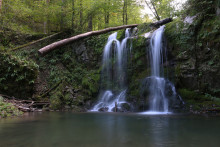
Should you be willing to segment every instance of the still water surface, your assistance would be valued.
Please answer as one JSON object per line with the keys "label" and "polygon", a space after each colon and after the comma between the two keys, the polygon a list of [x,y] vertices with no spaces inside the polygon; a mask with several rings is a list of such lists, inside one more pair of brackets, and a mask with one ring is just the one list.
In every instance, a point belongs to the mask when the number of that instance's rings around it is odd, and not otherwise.
{"label": "still water surface", "polygon": [[5,119],[0,119],[0,147],[198,147],[216,147],[220,146],[220,117],[202,116],[174,115],[158,115],[154,116],[150,115],[127,114],[113,113],[65,113],[49,112],[47,113],[33,113],[27,116],[21,118]]}

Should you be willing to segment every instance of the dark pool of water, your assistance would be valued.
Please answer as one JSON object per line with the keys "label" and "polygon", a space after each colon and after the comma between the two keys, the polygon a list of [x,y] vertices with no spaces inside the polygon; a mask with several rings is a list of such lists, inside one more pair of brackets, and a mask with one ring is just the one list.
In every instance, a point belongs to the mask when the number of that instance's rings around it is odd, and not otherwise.
{"label": "dark pool of water", "polygon": [[196,147],[194,146],[203,147],[201,146],[216,147],[220,146],[220,117],[202,116],[174,115],[165,115],[149,116],[133,114],[105,113],[65,113],[49,112],[47,113],[33,113],[26,117],[0,120],[0,147]]}

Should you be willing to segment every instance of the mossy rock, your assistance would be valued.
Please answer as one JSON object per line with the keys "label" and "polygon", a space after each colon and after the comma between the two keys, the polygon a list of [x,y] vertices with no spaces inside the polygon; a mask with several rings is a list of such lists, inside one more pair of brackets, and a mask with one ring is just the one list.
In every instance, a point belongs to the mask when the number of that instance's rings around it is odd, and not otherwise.
{"label": "mossy rock", "polygon": [[79,107],[83,109],[84,109],[84,102],[86,97],[84,97],[82,91],[76,90],[71,86],[71,84],[65,81],[63,81],[59,83],[58,86],[55,85],[56,88],[49,93],[49,99],[51,104],[50,107],[53,110],[71,110],[72,108]]}
{"label": "mossy rock", "polygon": [[3,102],[3,99],[0,95],[0,119],[3,118],[10,117],[19,116],[23,114],[21,111],[20,111],[14,106],[10,103]]}
{"label": "mossy rock", "polygon": [[220,107],[220,98],[214,97],[212,95],[205,93],[207,94],[201,94],[201,93],[186,89],[179,89],[178,91],[180,95],[186,103],[187,108],[190,109],[202,111],[207,109],[211,109]]}

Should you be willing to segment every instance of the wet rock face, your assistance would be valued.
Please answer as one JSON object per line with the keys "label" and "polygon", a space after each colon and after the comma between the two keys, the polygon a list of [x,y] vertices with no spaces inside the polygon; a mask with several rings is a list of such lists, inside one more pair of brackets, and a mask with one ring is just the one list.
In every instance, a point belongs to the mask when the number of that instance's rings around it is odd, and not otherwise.
{"label": "wet rock face", "polygon": [[[217,17],[211,17],[206,19],[201,15],[197,15],[196,19],[190,24],[185,24],[183,20],[177,20],[167,25],[166,28],[165,34],[167,38],[168,42],[168,51],[172,56],[175,61],[176,70],[180,72],[175,75],[178,77],[182,77],[185,79],[190,76],[197,80],[197,86],[188,84],[186,85],[193,89],[200,89],[201,86],[199,82],[202,79],[207,80],[206,72],[212,73],[218,75],[219,66],[218,62],[219,54],[219,46],[220,48],[218,33],[219,35],[219,28],[220,24]],[[212,78],[208,78],[214,85],[210,87],[216,87]],[[212,31],[210,31],[210,28],[213,28]],[[190,77],[189,81],[193,79]]]}
{"label": "wet rock face", "polygon": [[213,17],[205,18],[201,15],[198,15],[191,24],[184,24],[183,20],[174,21],[166,26],[165,34],[167,38],[168,44],[168,53],[171,58],[168,59],[174,61],[175,81],[178,91],[185,102],[185,106],[186,110],[190,111],[203,112],[213,111],[220,107],[220,88],[220,52],[219,47],[220,49],[219,29],[220,25],[219,18],[213,15]]}
{"label": "wet rock face", "polygon": [[74,49],[75,54],[76,54],[79,61],[88,62],[89,60],[88,52],[84,42],[83,42],[76,47]]}

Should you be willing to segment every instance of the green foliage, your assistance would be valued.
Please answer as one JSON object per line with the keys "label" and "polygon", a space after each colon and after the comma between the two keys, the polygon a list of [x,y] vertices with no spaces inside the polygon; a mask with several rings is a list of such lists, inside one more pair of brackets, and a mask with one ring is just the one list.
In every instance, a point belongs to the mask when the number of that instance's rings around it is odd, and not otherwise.
{"label": "green foliage", "polygon": [[212,105],[220,106],[220,98],[215,97],[207,93],[203,94],[193,91],[186,89],[179,89],[178,92],[185,102],[186,102],[187,106],[188,107],[192,106],[192,109],[196,110],[200,110],[210,108],[214,106]]}
{"label": "green foliage", "polygon": [[3,102],[2,98],[3,99],[0,95],[0,118],[3,118],[17,116],[24,114],[11,104],[9,103]]}
{"label": "green foliage", "polygon": [[97,95],[99,89],[100,73],[101,72],[98,72],[94,70],[95,71],[91,71],[88,73],[86,75],[82,80],[82,86],[86,91],[86,92],[89,96],[93,96],[95,94]]}
{"label": "green foliage", "polygon": [[97,36],[93,36],[86,40],[86,42],[87,46],[93,48],[95,52],[95,53],[100,54],[102,54],[105,43],[106,44],[109,34],[108,33],[101,35]]}
{"label": "green foliage", "polygon": [[63,96],[61,92],[62,91],[57,91],[57,92],[52,95],[51,94],[50,101],[50,108],[54,110],[57,110],[62,108],[62,104],[63,104],[62,100]]}
{"label": "green foliage", "polygon": [[185,49],[189,49],[190,48],[190,44],[188,47],[188,42],[191,42],[193,34],[191,33],[193,32],[188,31],[184,31],[184,27],[186,28],[189,26],[184,26],[184,25],[183,21],[179,19],[175,19],[174,21],[166,25],[165,33],[167,38],[169,39],[170,43],[174,44],[176,46],[180,47],[184,51]]}
{"label": "green foliage", "polygon": [[142,3],[146,4],[149,9],[151,10],[152,14],[150,14],[150,17],[152,17],[156,20],[168,18],[173,18],[177,16],[179,16],[179,15],[181,11],[181,5],[178,1],[174,0],[141,0]]}
{"label": "green foliage", "polygon": [[215,5],[216,0],[207,0],[209,1],[205,0],[188,0],[186,4],[185,5],[186,15],[188,15],[193,16],[199,14],[197,13],[202,13],[202,16],[203,14],[205,18],[207,17],[211,17],[215,15]]}
{"label": "green foliage", "polygon": [[215,19],[211,19],[208,21],[204,22],[201,28],[200,29],[198,36],[198,40],[200,40],[204,42],[205,41],[213,41],[211,42],[215,41],[216,37],[217,39],[219,34],[220,34],[219,29],[220,31],[220,22],[219,20],[214,18]]}
{"label": "green foliage", "polygon": [[138,26],[138,30],[139,28],[138,34],[141,35],[144,33],[150,32],[151,30],[150,24],[152,23],[143,23],[139,25]]}
{"label": "green foliage", "polygon": [[137,2],[133,0],[126,0],[126,2],[119,0],[55,0],[39,0],[35,1],[31,0],[4,0],[2,8],[1,18],[3,19],[1,26],[17,31],[24,33],[34,34],[35,32],[39,32],[47,34],[56,31],[61,31],[67,29],[72,29],[76,32],[84,32],[89,31],[91,26],[93,30],[97,30],[105,28],[111,26],[117,26],[123,24],[123,15],[126,13],[128,24],[138,23],[142,23],[140,7]]}
{"label": "green foliage", "polygon": [[0,72],[0,92],[3,93],[23,98],[31,96],[33,93],[34,83],[37,77],[38,73],[38,66],[36,63],[29,61],[26,60],[18,56],[13,56],[6,53],[0,53],[0,67],[1,65]]}

